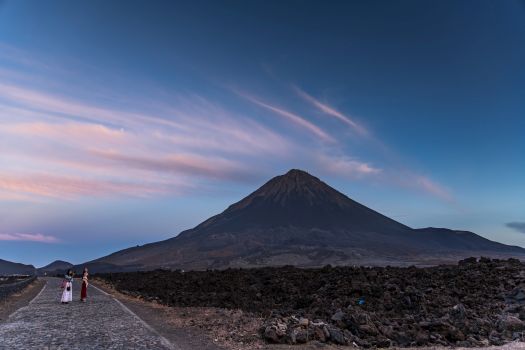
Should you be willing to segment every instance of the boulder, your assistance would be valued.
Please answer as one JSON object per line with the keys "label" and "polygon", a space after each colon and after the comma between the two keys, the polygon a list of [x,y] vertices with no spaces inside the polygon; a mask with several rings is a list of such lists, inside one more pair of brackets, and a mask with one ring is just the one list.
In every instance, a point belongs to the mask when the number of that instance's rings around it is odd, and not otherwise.
{"label": "boulder", "polygon": [[297,328],[293,330],[295,337],[296,344],[297,343],[302,344],[307,343],[309,339],[307,330],[301,328]]}
{"label": "boulder", "polygon": [[500,317],[496,324],[497,330],[501,332],[506,331],[514,332],[517,331],[523,331],[525,328],[525,322],[521,320],[517,317],[509,315],[505,315]]}
{"label": "boulder", "polygon": [[347,345],[347,341],[344,336],[342,331],[334,327],[331,327],[327,330],[329,330],[330,338],[333,343],[340,345]]}
{"label": "boulder", "polygon": [[264,339],[269,342],[274,343],[280,343],[280,340],[275,328],[271,326],[269,326],[265,328],[263,335]]}

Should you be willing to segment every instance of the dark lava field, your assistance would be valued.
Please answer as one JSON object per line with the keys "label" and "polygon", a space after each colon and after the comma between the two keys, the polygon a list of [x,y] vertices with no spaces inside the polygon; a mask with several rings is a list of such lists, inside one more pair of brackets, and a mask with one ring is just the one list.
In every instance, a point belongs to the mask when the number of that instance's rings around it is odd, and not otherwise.
{"label": "dark lava field", "polygon": [[261,325],[260,334],[267,342],[297,344],[314,341],[372,347],[439,345],[472,346],[500,345],[510,341],[522,339],[525,328],[525,266],[517,259],[499,260],[468,258],[455,265],[445,265],[427,268],[369,267],[327,267],[315,269],[303,269],[291,267],[180,272],[159,270],[147,272],[97,274],[122,293],[172,306],[213,307],[242,310],[265,317],[265,322]]}

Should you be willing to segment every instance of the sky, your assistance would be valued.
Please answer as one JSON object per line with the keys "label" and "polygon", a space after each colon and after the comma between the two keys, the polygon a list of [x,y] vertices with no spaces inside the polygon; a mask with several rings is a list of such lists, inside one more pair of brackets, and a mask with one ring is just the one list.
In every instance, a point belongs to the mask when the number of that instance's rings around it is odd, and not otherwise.
{"label": "sky", "polygon": [[235,203],[273,177],[294,168],[306,170],[355,200],[411,227],[443,227],[473,231],[487,238],[525,247],[525,2],[521,1],[188,1],[0,1],[0,258],[42,266],[58,258],[78,264],[128,247],[172,237]]}

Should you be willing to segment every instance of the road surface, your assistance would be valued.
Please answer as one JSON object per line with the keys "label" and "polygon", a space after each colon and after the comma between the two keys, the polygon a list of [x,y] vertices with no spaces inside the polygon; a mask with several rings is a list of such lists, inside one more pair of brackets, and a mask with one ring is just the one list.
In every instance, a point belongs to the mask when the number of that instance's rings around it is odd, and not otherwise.
{"label": "road surface", "polygon": [[4,322],[0,324],[0,350],[27,349],[51,350],[98,349],[180,349],[159,334],[126,307],[111,296],[91,285],[88,289],[88,300],[85,304],[80,302],[80,285],[78,281],[74,281],[73,292],[73,302],[66,305],[60,304],[60,278],[46,278],[46,283],[40,293],[26,306],[16,311]]}

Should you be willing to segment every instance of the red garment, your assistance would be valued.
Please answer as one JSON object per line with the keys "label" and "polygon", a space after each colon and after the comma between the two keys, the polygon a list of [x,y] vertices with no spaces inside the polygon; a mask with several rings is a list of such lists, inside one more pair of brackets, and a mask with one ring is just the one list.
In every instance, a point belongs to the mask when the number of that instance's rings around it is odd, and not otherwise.
{"label": "red garment", "polygon": [[87,285],[85,281],[82,282],[81,293],[81,299],[86,299],[87,297]]}

